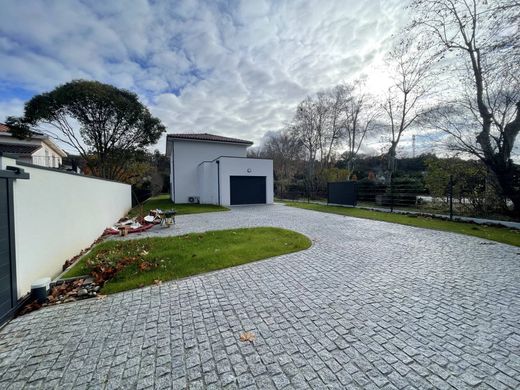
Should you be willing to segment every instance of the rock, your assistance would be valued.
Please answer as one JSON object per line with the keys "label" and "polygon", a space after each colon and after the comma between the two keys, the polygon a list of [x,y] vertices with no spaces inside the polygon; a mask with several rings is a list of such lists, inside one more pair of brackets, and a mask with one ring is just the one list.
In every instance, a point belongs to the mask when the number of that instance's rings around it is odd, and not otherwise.
{"label": "rock", "polygon": [[82,288],[78,290],[77,295],[79,297],[81,297],[87,295],[88,293],[87,289],[83,288]]}
{"label": "rock", "polygon": [[95,286],[93,289],[94,292],[99,292],[100,288],[100,286]]}

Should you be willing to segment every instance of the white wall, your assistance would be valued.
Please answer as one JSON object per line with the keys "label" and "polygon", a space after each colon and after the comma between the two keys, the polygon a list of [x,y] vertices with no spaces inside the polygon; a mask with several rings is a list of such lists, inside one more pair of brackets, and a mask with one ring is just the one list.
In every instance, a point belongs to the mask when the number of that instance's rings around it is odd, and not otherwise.
{"label": "white wall", "polygon": [[174,183],[175,190],[175,194],[172,194],[172,200],[177,203],[187,203],[190,196],[201,196],[199,187],[198,168],[199,164],[205,161],[210,161],[222,156],[246,157],[248,145],[233,144],[227,143],[193,141],[179,140],[174,140],[173,144],[171,160],[173,163],[173,174],[172,179]]}
{"label": "white wall", "polygon": [[54,168],[58,168],[62,164],[62,160],[61,156],[52,149],[42,142],[41,148],[32,154],[32,163],[37,165]]}
{"label": "white wall", "polygon": [[[272,204],[274,200],[273,166],[272,160],[247,158],[246,158],[220,158],[220,205],[230,205],[230,176],[266,176],[266,204]],[[247,172],[249,168],[251,172]]]}
{"label": "white wall", "polygon": [[[125,184],[53,170],[19,165],[26,172],[30,174],[30,179],[24,180],[18,179],[14,181],[14,197],[15,241],[18,294],[19,298],[29,291],[32,282],[45,276],[56,277],[60,272],[64,262],[92,244],[103,232],[106,227],[110,226],[131,209],[131,187]],[[0,168],[4,170],[7,165],[16,166],[15,160],[1,157]]]}
{"label": "white wall", "polygon": [[214,162],[204,162],[198,166],[199,189],[200,193],[200,202],[203,204],[218,204],[218,185],[217,164]]}

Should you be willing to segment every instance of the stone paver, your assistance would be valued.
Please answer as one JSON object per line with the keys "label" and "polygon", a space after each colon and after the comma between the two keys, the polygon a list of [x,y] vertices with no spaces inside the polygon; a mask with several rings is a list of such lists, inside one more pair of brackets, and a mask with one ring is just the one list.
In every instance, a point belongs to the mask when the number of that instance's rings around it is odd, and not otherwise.
{"label": "stone paver", "polygon": [[[182,234],[186,232],[249,226],[280,226],[304,233],[314,241],[309,250],[161,285],[113,295],[103,300],[91,300],[49,308],[15,319],[0,331],[0,388],[114,388],[137,389],[160,388],[258,388],[262,389],[317,388],[447,389],[452,388],[504,389],[520,387],[520,257],[516,248],[464,236],[309,211],[276,205],[234,208],[231,212],[179,216],[175,228],[150,232],[145,235]],[[238,337],[243,331],[252,331],[258,336],[254,344],[239,342]]]}

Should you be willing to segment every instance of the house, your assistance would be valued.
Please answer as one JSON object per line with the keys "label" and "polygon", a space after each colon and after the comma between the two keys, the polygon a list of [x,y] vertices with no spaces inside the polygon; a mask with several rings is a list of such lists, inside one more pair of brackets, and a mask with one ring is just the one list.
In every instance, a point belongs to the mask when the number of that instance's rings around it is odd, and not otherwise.
{"label": "house", "polygon": [[253,144],[249,141],[204,133],[196,134],[171,134],[167,135],[166,155],[170,157],[170,174],[171,196],[172,201],[176,203],[196,203],[224,205],[253,204],[268,204],[273,203],[273,161],[266,159],[247,158],[247,148]]}
{"label": "house", "polygon": [[52,168],[59,168],[62,164],[62,159],[68,155],[59,147],[47,135],[32,130],[30,138],[25,139],[21,139],[14,136],[9,132],[9,127],[4,124],[0,123],[0,153],[8,154],[20,161],[42,166]]}

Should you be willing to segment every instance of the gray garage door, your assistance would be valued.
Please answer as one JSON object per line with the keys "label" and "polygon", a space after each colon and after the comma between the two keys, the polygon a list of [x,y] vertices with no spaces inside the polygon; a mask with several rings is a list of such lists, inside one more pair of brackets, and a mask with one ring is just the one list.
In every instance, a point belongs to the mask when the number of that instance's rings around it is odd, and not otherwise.
{"label": "gray garage door", "polygon": [[231,205],[252,204],[266,204],[266,176],[230,176],[230,201]]}
{"label": "gray garage door", "polygon": [[10,197],[9,188],[10,184],[7,178],[0,177],[0,324],[6,320],[16,305],[15,288],[15,277],[14,260],[12,257],[12,233],[11,229],[12,221],[12,214],[10,211]]}

